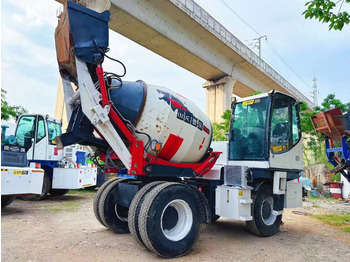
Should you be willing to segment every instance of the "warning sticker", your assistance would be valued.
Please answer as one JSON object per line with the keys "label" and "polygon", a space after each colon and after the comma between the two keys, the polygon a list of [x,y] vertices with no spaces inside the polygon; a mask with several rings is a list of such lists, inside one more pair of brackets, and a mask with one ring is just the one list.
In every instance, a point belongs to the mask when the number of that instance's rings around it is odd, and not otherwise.
{"label": "warning sticker", "polygon": [[250,100],[242,102],[242,106],[248,106],[254,104],[259,103],[262,101],[259,99],[254,99],[256,100],[252,99],[254,100]]}
{"label": "warning sticker", "polygon": [[254,102],[254,100],[247,100],[249,101],[245,101],[241,104],[244,106],[247,106],[253,104]]}
{"label": "warning sticker", "polygon": [[272,149],[274,153],[279,152],[283,150],[282,147],[283,146],[273,146]]}

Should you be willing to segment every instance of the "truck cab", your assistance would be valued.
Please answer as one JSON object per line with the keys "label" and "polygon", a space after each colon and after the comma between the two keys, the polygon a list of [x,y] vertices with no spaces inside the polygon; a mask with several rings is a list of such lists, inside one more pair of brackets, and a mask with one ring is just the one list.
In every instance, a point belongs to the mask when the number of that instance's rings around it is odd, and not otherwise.
{"label": "truck cab", "polygon": [[271,92],[269,95],[263,94],[243,99],[239,99],[232,105],[233,111],[229,136],[229,144],[228,165],[244,165],[250,167],[270,169],[277,168],[277,169],[300,170],[303,166],[301,132],[299,114],[299,107],[297,101],[293,98],[285,94],[278,92]]}
{"label": "truck cab", "polygon": [[234,99],[232,106],[232,114],[228,142],[216,142],[212,143],[213,150],[228,151],[221,156],[212,172],[207,175],[209,179],[218,179],[223,175],[223,184],[216,187],[215,215],[246,221],[249,230],[258,236],[269,236],[276,233],[280,225],[284,208],[300,207],[302,203],[301,184],[298,180],[299,174],[303,167],[301,131],[299,113],[299,103],[291,96],[275,91],[245,98]]}
{"label": "truck cab", "polygon": [[61,196],[67,193],[69,189],[78,189],[96,185],[97,168],[87,164],[79,158],[79,161],[71,156],[65,155],[64,152],[78,152],[73,149],[79,145],[73,145],[65,150],[59,150],[54,139],[62,134],[60,121],[47,115],[39,114],[26,114],[21,116],[18,120],[15,134],[18,145],[25,148],[27,153],[27,159],[29,163],[40,163],[45,172],[41,195],[35,195],[22,197],[28,200],[40,200],[45,198],[48,193],[57,196]]}
{"label": "truck cab", "polygon": [[36,115],[23,115],[19,118],[17,126],[15,135],[19,144],[27,149],[27,159],[30,161],[36,160],[45,161],[57,161],[61,159],[63,155],[63,151],[59,151],[56,146],[55,137],[61,135],[61,124],[58,120],[48,116],[38,114]]}

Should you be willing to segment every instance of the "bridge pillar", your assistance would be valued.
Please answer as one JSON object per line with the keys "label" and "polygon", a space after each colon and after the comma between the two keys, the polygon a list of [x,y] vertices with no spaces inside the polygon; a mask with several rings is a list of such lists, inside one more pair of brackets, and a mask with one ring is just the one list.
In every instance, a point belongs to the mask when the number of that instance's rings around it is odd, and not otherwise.
{"label": "bridge pillar", "polygon": [[215,81],[207,81],[203,84],[203,88],[206,88],[206,113],[209,118],[212,122],[216,122],[219,123],[223,121],[221,117],[226,110],[230,109],[232,96],[234,87],[237,81],[237,80],[228,76],[227,76]]}

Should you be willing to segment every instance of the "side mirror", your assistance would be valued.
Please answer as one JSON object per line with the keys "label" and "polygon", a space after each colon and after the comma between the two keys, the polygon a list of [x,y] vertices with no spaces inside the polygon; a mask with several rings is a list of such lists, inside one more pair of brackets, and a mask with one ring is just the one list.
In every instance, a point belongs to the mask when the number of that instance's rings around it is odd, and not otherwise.
{"label": "side mirror", "polygon": [[231,100],[231,110],[233,110],[235,106],[236,102],[236,97],[232,97]]}

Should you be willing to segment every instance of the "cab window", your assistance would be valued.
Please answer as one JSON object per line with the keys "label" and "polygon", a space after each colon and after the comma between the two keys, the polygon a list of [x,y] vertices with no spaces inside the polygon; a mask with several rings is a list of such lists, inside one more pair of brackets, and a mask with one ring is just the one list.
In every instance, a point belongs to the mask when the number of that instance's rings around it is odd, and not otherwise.
{"label": "cab window", "polygon": [[271,152],[275,154],[282,153],[290,149],[299,141],[301,136],[299,120],[297,107],[296,102],[292,97],[286,96],[282,94],[276,94],[274,98],[273,104],[273,108],[271,122],[270,145]]}
{"label": "cab window", "polygon": [[55,140],[56,136],[60,136],[61,134],[61,125],[58,123],[53,122],[51,121],[47,121],[48,124],[49,144],[53,145],[54,143],[55,145]]}
{"label": "cab window", "polygon": [[38,142],[46,136],[45,125],[44,118],[41,116],[39,116],[38,119],[38,124],[37,133],[36,142]]}
{"label": "cab window", "polygon": [[270,99],[266,97],[265,98],[253,99],[236,104],[233,112],[232,121],[230,129],[229,146],[229,160],[266,160],[265,152],[267,152],[265,144],[266,138],[266,122],[268,107]]}
{"label": "cab window", "polygon": [[28,148],[30,148],[32,144],[32,139],[34,138],[35,134],[35,116],[23,116],[25,117],[21,117],[17,126],[16,133],[16,138],[17,140],[19,145]]}
{"label": "cab window", "polygon": [[300,140],[301,136],[301,132],[299,115],[299,111],[297,105],[295,104],[292,108],[292,123],[293,141],[293,145],[297,144]]}

